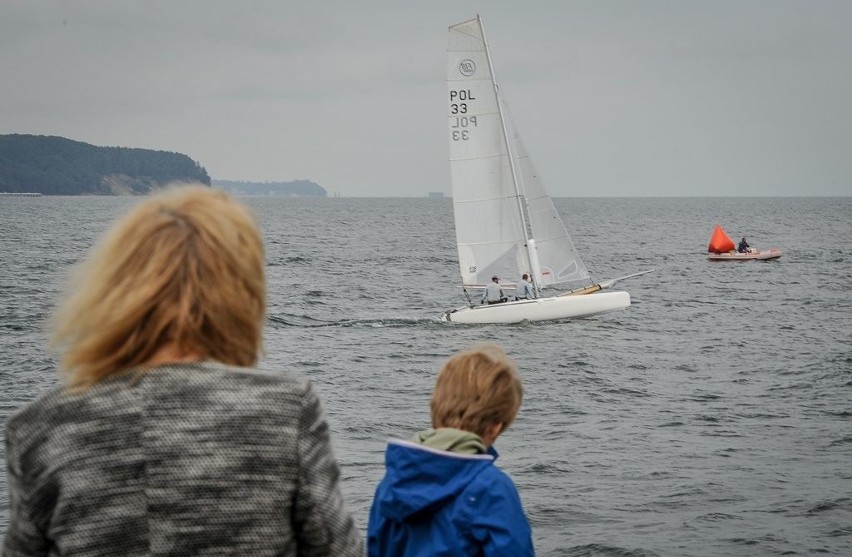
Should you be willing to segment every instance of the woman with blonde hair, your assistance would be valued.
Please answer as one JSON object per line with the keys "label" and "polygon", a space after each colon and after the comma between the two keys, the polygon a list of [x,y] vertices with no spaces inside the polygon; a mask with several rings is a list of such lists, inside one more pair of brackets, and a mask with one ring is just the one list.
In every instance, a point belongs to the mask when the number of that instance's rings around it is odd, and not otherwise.
{"label": "woman with blonde hair", "polygon": [[80,268],[75,285],[55,315],[54,341],[61,350],[64,383],[13,414],[5,429],[11,518],[4,542],[4,555],[139,555],[162,554],[319,555],[362,555],[364,545],[343,503],[327,426],[317,396],[308,381],[285,373],[265,373],[247,368],[257,363],[265,314],[264,249],[250,211],[224,193],[200,185],[179,187],[151,197],[118,221]]}

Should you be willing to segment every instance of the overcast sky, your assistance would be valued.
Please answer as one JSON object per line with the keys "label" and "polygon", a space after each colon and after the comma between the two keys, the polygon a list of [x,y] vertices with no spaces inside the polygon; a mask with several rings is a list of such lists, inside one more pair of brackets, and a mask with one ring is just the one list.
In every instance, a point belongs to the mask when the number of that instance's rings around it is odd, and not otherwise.
{"label": "overcast sky", "polygon": [[423,196],[432,190],[450,194],[445,97],[447,26],[482,14],[498,78],[521,134],[553,196],[852,195],[852,0],[701,0],[426,1],[0,0],[0,132],[56,135],[103,146],[137,147],[182,152],[202,164],[214,179],[258,181],[312,180],[342,196]]}

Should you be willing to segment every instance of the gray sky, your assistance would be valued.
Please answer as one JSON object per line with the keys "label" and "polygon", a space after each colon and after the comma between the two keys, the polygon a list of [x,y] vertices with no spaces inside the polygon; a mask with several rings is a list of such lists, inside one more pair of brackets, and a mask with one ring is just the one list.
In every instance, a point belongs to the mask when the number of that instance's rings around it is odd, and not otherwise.
{"label": "gray sky", "polygon": [[423,196],[430,191],[450,192],[445,104],[447,26],[482,13],[498,79],[524,140],[553,196],[852,195],[852,0],[708,0],[420,1],[18,0],[1,0],[0,11],[0,132],[57,135],[98,145],[151,148],[185,153],[205,166],[213,179],[276,181],[309,179],[342,196]]}

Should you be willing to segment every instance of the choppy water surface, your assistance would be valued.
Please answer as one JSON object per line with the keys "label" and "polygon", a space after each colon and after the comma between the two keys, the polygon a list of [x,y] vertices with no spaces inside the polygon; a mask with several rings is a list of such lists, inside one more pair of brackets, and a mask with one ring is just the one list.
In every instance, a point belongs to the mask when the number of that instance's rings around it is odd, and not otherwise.
{"label": "choppy water surface", "polygon": [[[561,199],[556,202],[591,273],[600,280],[655,267],[656,272],[621,283],[634,299],[629,310],[584,320],[502,326],[465,326],[438,323],[440,311],[460,304],[451,203],[449,199],[244,199],[257,213],[267,242],[269,305],[264,367],[292,370],[312,378],[323,398],[344,475],[344,491],[360,526],[365,529],[372,492],[383,471],[383,449],[386,438],[404,436],[428,426],[428,400],[436,371],[448,354],[488,340],[500,343],[519,363],[527,392],[516,424],[497,441],[501,466],[514,477],[532,522],[539,555],[852,555],[852,199]],[[0,419],[56,381],[53,355],[46,351],[43,325],[70,264],[77,262],[110,220],[135,202],[130,198],[0,198]],[[781,247],[785,255],[777,262],[707,262],[703,253],[715,223],[761,247]],[[0,532],[6,525],[5,477],[0,476]]]}

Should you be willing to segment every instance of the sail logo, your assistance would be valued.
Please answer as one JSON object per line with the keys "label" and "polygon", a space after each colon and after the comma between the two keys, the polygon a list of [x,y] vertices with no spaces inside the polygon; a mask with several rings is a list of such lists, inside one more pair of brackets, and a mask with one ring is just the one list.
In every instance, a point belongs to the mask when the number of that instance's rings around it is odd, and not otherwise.
{"label": "sail logo", "polygon": [[465,59],[460,62],[459,66],[459,70],[462,75],[468,77],[472,76],[476,70],[476,65],[474,61],[470,59]]}

